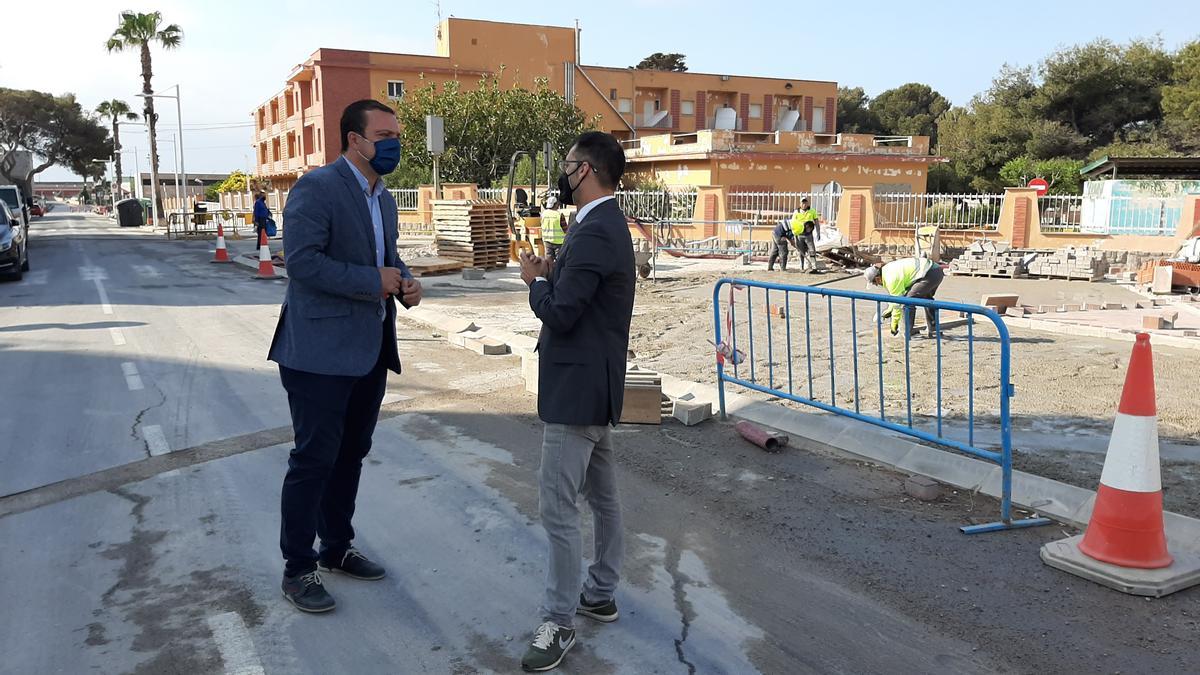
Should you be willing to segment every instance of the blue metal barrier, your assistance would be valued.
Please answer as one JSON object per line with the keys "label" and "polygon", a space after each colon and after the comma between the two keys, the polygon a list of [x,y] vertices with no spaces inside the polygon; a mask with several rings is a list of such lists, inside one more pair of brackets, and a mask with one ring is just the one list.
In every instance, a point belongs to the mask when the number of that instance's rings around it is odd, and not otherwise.
{"label": "blue metal barrier", "polygon": [[[713,292],[715,339],[720,410],[725,416],[725,383],[730,383],[861,421],[998,464],[1002,474],[1001,521],[959,528],[966,534],[971,534],[1049,524],[1046,518],[1011,519],[1012,454],[1010,400],[1015,393],[1010,380],[1010,335],[1000,315],[982,306],[836,289],[724,278],[717,282]],[[961,313],[966,319],[966,441],[951,438],[944,427],[943,372],[943,340],[947,340],[941,328],[940,312]],[[916,313],[918,308],[931,308],[934,314],[936,348],[931,358],[936,364],[936,413],[932,432],[914,426],[912,337],[906,329],[907,313]],[[976,316],[984,318],[996,329],[998,353],[998,430],[1000,451],[989,450],[976,441],[976,372]],[[904,338],[904,421],[888,419],[885,397],[883,315],[888,305],[901,312],[900,328]],[[858,311],[862,306],[875,308],[875,358],[877,362],[878,417],[866,412],[861,390],[871,382],[860,377],[860,349]],[[849,343],[853,385],[853,409],[838,405],[837,354],[845,355],[846,344],[835,346],[834,299],[848,300],[850,332]],[[827,313],[828,363],[829,374],[828,403],[814,393],[813,341],[813,305]],[[794,374],[792,295],[803,294],[806,395],[798,394]],[[756,356],[754,290],[761,288],[767,347],[767,382],[761,382]],[[739,345],[739,296],[744,289],[747,339]],[[776,359],[785,358],[787,373],[786,390],[782,378],[776,382]],[[783,320],[786,349],[777,349],[778,333],[772,323]],[[722,317],[722,288],[730,290]],[[783,316],[772,310],[772,297]]]}

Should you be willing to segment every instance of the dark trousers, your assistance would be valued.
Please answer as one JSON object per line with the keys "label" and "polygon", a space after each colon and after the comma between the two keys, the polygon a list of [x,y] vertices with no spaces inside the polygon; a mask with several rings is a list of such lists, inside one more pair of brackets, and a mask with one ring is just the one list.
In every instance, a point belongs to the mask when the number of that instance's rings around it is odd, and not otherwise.
{"label": "dark trousers", "polygon": [[[941,267],[935,264],[925,275],[911,286],[905,295],[912,298],[934,299],[935,294],[944,278],[944,272]],[[915,307],[904,306],[906,333],[911,336],[915,319]],[[929,334],[933,336],[936,325],[935,310],[931,308],[924,308]]]}
{"label": "dark trousers", "polygon": [[801,269],[804,269],[806,260],[807,260],[809,268],[815,270],[817,267],[817,255],[815,242],[813,233],[810,233],[797,236],[797,247],[799,252],[801,263]]}
{"label": "dark trousers", "polygon": [[552,261],[556,260],[558,254],[563,244],[549,243],[548,242],[544,244],[547,258]]}
{"label": "dark trousers", "polygon": [[768,261],[768,270],[772,270],[777,259],[779,262],[781,270],[786,270],[787,266],[789,251],[789,242],[787,237],[783,236],[779,236],[774,238],[773,246]]}
{"label": "dark trousers", "polygon": [[[381,344],[380,358],[370,372],[361,377],[322,375],[280,367],[281,381],[288,395],[295,438],[295,448],[291,451],[282,490],[280,546],[286,563],[285,575],[292,576],[313,571],[319,559],[339,561],[355,537],[352,522],[363,460],[370,450],[380,407],[385,391],[387,370]],[[321,540],[320,555],[312,549],[317,535]],[[384,329],[384,339],[394,339],[392,331]]]}

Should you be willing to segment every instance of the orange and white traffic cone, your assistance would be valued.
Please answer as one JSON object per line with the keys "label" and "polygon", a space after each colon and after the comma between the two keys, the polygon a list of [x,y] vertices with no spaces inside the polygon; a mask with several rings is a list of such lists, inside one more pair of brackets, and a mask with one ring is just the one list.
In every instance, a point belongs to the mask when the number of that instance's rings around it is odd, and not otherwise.
{"label": "orange and white traffic cone", "polygon": [[228,254],[222,225],[218,222],[217,231],[217,240],[214,259],[209,262],[216,263],[232,263],[233,261]]}
{"label": "orange and white traffic cone", "polygon": [[1124,567],[1151,569],[1167,567],[1173,560],[1167,549],[1164,525],[1152,352],[1149,335],[1141,332],[1136,338],[1091,518],[1079,547],[1080,552],[1097,560]]}
{"label": "orange and white traffic cone", "polygon": [[[1125,593],[1144,596],[1161,597],[1200,583],[1200,552],[1176,545],[1169,549],[1165,531],[1152,357],[1149,334],[1141,333],[1136,336],[1119,406],[1091,516],[1084,534],[1045,544],[1041,550],[1041,559],[1048,565]],[[1189,532],[1185,524],[1180,531]]]}
{"label": "orange and white traffic cone", "polygon": [[270,280],[282,278],[276,271],[272,262],[267,238],[265,230],[260,231],[259,244],[259,267],[256,279]]}

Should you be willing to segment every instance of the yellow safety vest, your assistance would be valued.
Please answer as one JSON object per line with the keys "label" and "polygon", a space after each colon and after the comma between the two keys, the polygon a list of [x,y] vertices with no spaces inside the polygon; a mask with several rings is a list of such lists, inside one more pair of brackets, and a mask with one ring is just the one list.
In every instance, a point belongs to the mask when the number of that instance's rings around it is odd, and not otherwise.
{"label": "yellow safety vest", "polygon": [[801,236],[805,234],[804,230],[809,222],[813,222],[820,219],[820,214],[814,209],[810,208],[806,210],[797,210],[793,215],[791,219],[791,229],[796,236]]}
{"label": "yellow safety vest", "polygon": [[557,245],[561,245],[565,239],[565,234],[561,226],[561,214],[556,210],[550,209],[546,209],[542,211],[541,218],[542,238],[545,243]]}

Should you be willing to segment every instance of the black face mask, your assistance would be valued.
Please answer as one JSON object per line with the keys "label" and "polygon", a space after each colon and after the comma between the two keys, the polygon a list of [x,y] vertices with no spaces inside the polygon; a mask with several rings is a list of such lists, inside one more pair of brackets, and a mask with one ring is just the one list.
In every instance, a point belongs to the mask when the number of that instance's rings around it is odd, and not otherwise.
{"label": "black face mask", "polygon": [[558,203],[561,205],[575,205],[573,198],[573,188],[570,183],[569,177],[578,171],[583,164],[581,163],[577,165],[575,170],[569,173],[561,173],[558,179],[557,184],[559,192]]}

